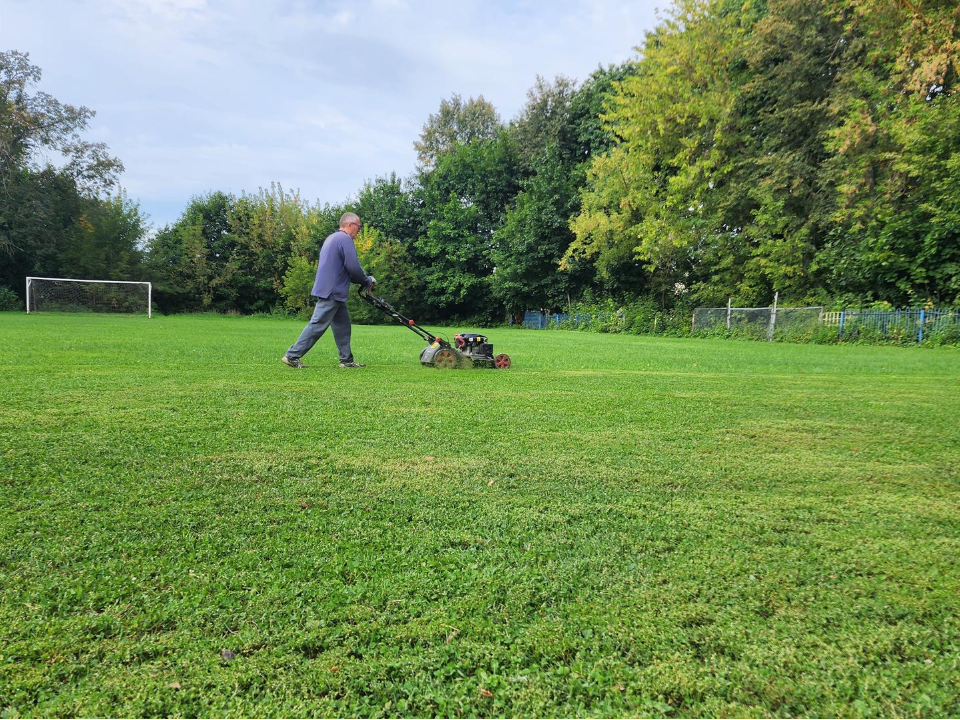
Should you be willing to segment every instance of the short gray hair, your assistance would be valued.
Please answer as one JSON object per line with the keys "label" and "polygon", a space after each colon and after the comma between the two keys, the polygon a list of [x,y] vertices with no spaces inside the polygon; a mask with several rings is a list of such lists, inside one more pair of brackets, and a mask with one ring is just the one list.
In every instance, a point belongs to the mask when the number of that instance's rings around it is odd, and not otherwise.
{"label": "short gray hair", "polygon": [[360,220],[359,216],[356,214],[351,212],[347,212],[342,215],[339,222],[339,227],[344,228],[351,223],[355,222],[359,224]]}

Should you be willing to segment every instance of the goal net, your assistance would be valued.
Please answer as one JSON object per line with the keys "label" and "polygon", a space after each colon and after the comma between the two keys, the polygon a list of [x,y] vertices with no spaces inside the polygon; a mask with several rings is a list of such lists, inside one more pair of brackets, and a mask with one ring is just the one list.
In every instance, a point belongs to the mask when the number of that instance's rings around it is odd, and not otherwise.
{"label": "goal net", "polygon": [[731,332],[738,335],[760,339],[766,338],[770,324],[771,308],[697,308],[694,312],[692,331],[696,334]]}
{"label": "goal net", "polygon": [[148,317],[152,317],[152,285],[148,282],[92,280],[57,278],[27,277],[26,282],[26,312],[78,312],[147,313]]}
{"label": "goal net", "polygon": [[823,312],[823,306],[816,307],[700,308],[695,308],[692,324],[692,333],[697,334],[728,333],[743,337],[771,340],[775,338],[784,339],[803,336],[814,331],[820,323]]}
{"label": "goal net", "polygon": [[822,322],[824,306],[814,306],[812,307],[788,307],[778,308],[775,320],[775,334],[780,339],[791,339],[808,335],[816,331]]}

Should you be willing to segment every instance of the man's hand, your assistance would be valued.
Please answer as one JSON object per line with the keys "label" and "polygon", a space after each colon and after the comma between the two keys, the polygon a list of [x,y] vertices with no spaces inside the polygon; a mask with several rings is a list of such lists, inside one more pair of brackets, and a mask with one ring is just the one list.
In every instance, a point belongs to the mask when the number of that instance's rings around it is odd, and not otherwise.
{"label": "man's hand", "polygon": [[375,277],[371,276],[368,276],[368,287],[372,287],[377,282]]}

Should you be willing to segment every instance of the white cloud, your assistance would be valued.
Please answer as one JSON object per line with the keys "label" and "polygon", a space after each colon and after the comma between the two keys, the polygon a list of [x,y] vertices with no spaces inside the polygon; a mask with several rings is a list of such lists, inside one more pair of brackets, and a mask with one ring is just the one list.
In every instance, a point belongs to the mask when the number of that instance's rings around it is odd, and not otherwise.
{"label": "white cloud", "polygon": [[180,21],[196,15],[208,8],[207,0],[103,0],[103,8],[109,12],[115,12],[125,14],[131,17],[159,17],[172,20]]}
{"label": "white cloud", "polygon": [[429,114],[454,92],[467,96],[485,95],[507,120],[518,112],[537,73],[550,78],[560,73],[581,80],[598,67],[627,59],[654,23],[653,1],[565,0],[556,3],[407,0],[261,0],[49,0],[42,3],[0,0],[0,48],[31,52],[31,60],[45,71],[41,88],[65,102],[87,105],[99,112],[90,127],[90,138],[106,141],[127,167],[122,183],[159,224],[173,221],[193,195],[215,189],[253,192],[275,180],[313,200],[338,202],[360,189],[364,180],[395,171],[403,177],[415,168],[413,143]]}

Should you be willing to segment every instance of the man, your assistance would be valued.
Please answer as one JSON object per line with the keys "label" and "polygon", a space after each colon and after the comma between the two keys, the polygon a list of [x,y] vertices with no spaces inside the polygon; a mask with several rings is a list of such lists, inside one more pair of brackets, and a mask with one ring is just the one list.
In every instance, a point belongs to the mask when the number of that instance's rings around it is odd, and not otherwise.
{"label": "man", "polygon": [[318,298],[312,318],[296,341],[281,359],[284,364],[294,368],[306,368],[301,359],[324,333],[328,326],[332,326],[341,368],[361,368],[366,366],[355,361],[350,347],[351,324],[347,301],[351,282],[370,287],[376,282],[375,278],[366,275],[359,262],[354,241],[361,228],[360,218],[355,213],[344,213],[341,218],[338,231],[327,237],[321,248],[315,283],[311,295]]}

